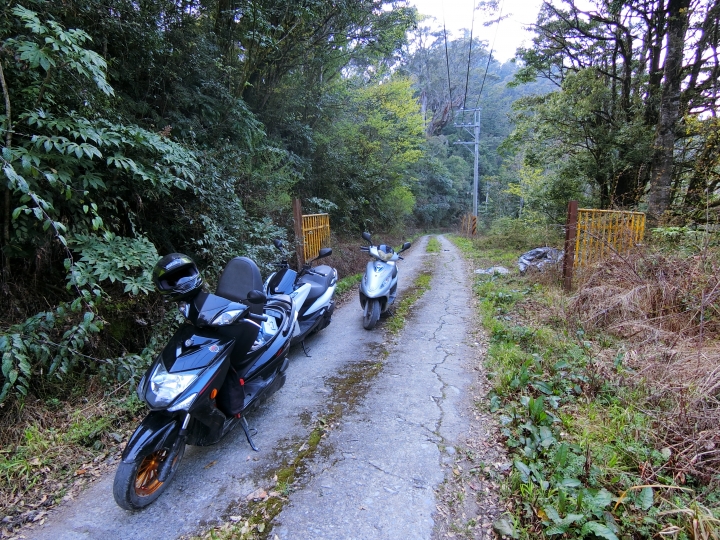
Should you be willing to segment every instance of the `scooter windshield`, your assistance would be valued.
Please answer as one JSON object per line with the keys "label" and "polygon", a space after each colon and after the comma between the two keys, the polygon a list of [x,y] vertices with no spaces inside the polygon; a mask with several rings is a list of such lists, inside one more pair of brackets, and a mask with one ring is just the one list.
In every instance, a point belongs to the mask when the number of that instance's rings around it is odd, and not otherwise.
{"label": "scooter windshield", "polygon": [[385,245],[380,245],[377,249],[378,258],[383,261],[386,262],[390,261],[393,257],[395,253],[392,247]]}

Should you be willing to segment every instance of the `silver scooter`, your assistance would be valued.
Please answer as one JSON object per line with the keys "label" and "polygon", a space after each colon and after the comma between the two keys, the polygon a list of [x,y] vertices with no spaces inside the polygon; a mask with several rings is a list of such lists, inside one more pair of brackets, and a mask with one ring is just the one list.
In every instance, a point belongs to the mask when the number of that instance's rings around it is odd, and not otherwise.
{"label": "silver scooter", "polygon": [[363,232],[362,238],[368,242],[370,246],[361,246],[361,251],[369,253],[374,260],[368,262],[365,273],[360,284],[359,294],[361,306],[364,310],[363,319],[363,327],[368,330],[373,329],[382,313],[386,312],[395,300],[397,293],[398,273],[396,261],[404,259],[399,254],[412,247],[410,242],[404,243],[400,251],[396,253],[391,246],[382,244],[374,246],[371,242],[371,235],[367,232]]}

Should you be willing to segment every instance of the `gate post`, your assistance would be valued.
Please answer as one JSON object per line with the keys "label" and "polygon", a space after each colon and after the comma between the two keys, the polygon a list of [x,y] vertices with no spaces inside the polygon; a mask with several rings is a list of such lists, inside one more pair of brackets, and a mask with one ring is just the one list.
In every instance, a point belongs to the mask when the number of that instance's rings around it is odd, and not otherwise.
{"label": "gate post", "polygon": [[563,284],[565,291],[570,291],[572,286],[573,268],[574,264],[577,227],[578,201],[569,201],[568,208],[567,221],[565,231],[564,257],[563,264]]}
{"label": "gate post", "polygon": [[293,199],[293,210],[294,226],[296,250],[298,265],[298,269],[302,268],[304,261],[304,245],[303,222],[301,203],[300,199]]}

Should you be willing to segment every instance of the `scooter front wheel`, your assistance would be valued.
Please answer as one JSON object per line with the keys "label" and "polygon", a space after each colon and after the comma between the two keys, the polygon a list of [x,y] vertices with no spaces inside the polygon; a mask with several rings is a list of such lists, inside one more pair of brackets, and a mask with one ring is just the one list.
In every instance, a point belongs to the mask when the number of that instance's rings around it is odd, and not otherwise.
{"label": "scooter front wheel", "polygon": [[138,510],[147,506],[156,500],[167,487],[175,474],[184,453],[185,443],[178,449],[173,460],[169,474],[166,480],[161,482],[158,478],[158,473],[161,466],[167,458],[171,450],[171,443],[166,447],[159,449],[132,463],[121,462],[116,472],[113,487],[113,492],[116,503],[121,507],[127,510]]}
{"label": "scooter front wheel", "polygon": [[374,328],[380,316],[380,304],[379,300],[375,299],[368,299],[366,303],[365,308],[363,319],[363,325],[366,330],[370,330]]}

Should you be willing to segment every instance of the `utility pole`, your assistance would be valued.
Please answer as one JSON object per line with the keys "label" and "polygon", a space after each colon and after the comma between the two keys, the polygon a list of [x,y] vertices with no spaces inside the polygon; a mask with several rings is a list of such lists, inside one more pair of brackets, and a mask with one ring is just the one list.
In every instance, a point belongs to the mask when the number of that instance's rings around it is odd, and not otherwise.
{"label": "utility pole", "polygon": [[[455,126],[465,128],[470,134],[474,136],[474,141],[462,142],[456,142],[455,144],[467,145],[474,144],[474,171],[473,194],[473,214],[477,219],[478,213],[478,197],[479,175],[479,150],[480,128],[480,108],[470,109],[466,110],[474,112],[473,124],[455,124]],[[470,132],[469,128],[474,128],[474,132]],[[486,204],[488,201],[488,194],[486,194]],[[462,110],[458,112],[465,112]]]}

